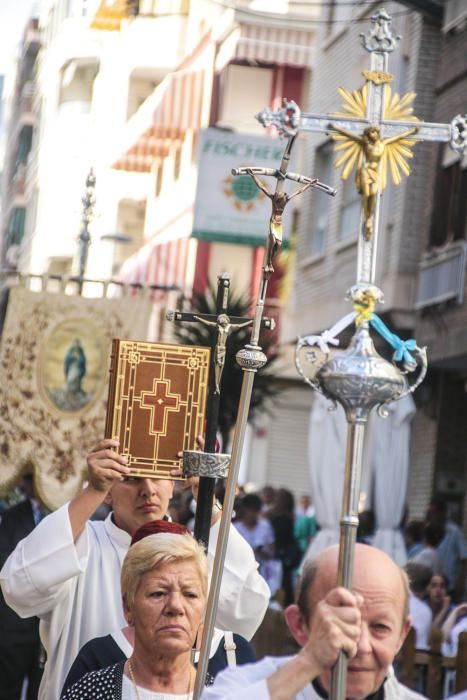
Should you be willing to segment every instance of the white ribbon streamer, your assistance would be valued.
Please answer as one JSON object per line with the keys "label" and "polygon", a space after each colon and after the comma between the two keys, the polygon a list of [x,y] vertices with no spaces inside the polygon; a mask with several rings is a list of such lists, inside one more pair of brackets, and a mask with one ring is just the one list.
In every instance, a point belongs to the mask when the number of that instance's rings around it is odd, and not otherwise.
{"label": "white ribbon streamer", "polygon": [[321,351],[325,354],[329,354],[330,350],[329,345],[338,346],[340,341],[335,337],[352,324],[357,316],[357,312],[354,311],[349,313],[333,325],[330,329],[323,331],[323,333],[319,335],[310,335],[303,338],[302,339],[304,345],[314,346],[318,346]]}

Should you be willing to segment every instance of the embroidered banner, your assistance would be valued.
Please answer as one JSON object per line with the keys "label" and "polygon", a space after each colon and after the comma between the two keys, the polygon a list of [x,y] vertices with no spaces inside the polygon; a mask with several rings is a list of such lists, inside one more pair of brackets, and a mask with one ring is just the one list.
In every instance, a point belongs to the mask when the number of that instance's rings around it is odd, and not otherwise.
{"label": "embroidered banner", "polygon": [[0,351],[1,375],[0,398],[0,493],[10,490],[29,464],[34,474],[37,495],[48,508],[55,509],[75,495],[86,477],[86,454],[95,443],[104,437],[111,341],[114,337],[147,338],[152,303],[141,295],[129,298],[89,298],[44,292],[35,293],[21,287],[11,289]]}

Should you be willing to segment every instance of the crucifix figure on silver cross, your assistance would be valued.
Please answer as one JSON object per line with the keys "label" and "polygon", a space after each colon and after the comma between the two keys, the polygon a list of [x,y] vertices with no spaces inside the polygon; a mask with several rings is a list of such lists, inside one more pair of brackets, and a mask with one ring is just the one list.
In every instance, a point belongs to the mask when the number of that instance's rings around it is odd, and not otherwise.
{"label": "crucifix figure on silver cross", "polygon": [[284,106],[275,112],[267,108],[257,115],[257,119],[266,127],[273,125],[283,134],[294,137],[299,131],[324,132],[330,134],[337,143],[336,151],[342,151],[335,165],[343,165],[342,179],[346,179],[355,165],[356,169],[356,186],[362,200],[362,211],[359,234],[357,285],[373,285],[375,280],[375,265],[381,194],[386,184],[386,170],[389,166],[394,183],[399,184],[401,173],[409,176],[410,170],[405,160],[412,156],[410,150],[416,141],[448,142],[453,149],[461,153],[465,151],[467,143],[467,115],[458,115],[448,124],[422,122],[412,115],[411,103],[416,95],[411,93],[400,98],[395,94],[391,100],[390,82],[394,79],[388,71],[389,54],[394,50],[400,37],[393,36],[390,25],[392,19],[384,9],[380,9],[371,17],[372,27],[370,32],[360,35],[363,47],[371,54],[370,69],[363,72],[366,83],[363,89],[352,93],[343,89],[338,90],[346,103],[342,112],[335,115],[325,114],[303,113],[293,101],[285,102]]}
{"label": "crucifix figure on silver cross", "polygon": [[[273,260],[282,246],[282,217],[286,206],[290,200],[299,195],[309,188],[314,187],[332,196],[336,195],[336,190],[320,182],[315,178],[311,178],[287,171],[287,166],[290,159],[290,154],[296,134],[289,137],[279,169],[257,167],[255,166],[232,169],[233,176],[244,175],[250,175],[259,189],[271,200],[272,210],[269,225],[269,232],[264,273],[269,278],[274,271]],[[276,177],[276,186],[274,191],[270,192],[263,182],[259,179],[259,175]],[[304,185],[288,195],[284,190],[284,180],[290,180]]]}

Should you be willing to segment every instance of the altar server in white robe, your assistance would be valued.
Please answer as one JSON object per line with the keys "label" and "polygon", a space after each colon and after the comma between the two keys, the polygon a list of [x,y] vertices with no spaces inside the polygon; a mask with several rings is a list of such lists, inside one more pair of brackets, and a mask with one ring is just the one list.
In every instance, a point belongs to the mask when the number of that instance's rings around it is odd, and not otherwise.
{"label": "altar server in white robe", "polygon": [[[174,482],[170,480],[129,477],[125,458],[115,452],[118,442],[104,439],[87,457],[89,477],[88,484],[73,500],[45,518],[29,536],[20,542],[0,572],[0,581],[6,602],[22,617],[38,616],[40,620],[40,636],[47,653],[47,660],[39,693],[39,700],[54,700],[58,698],[69,669],[81,647],[92,638],[106,634],[125,625],[121,604],[120,570],[133,533],[144,523],[165,517]],[[222,581],[216,627],[230,630],[250,639],[262,620],[269,600],[269,590],[264,580],[259,574],[252,550],[243,538],[231,527]],[[113,510],[104,522],[88,520],[96,509],[105,500]],[[219,528],[219,519],[212,526],[207,563],[212,567]]]}

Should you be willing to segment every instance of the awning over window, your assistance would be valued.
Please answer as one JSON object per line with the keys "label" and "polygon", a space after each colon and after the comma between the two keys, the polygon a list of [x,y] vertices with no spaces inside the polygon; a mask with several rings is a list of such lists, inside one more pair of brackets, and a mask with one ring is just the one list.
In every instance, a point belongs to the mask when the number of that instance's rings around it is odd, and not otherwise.
{"label": "awning over window", "polygon": [[119,281],[130,284],[176,286],[183,289],[185,282],[185,278],[190,241],[187,237],[157,244],[157,239],[150,241],[124,262],[117,277]]}
{"label": "awning over window", "polygon": [[191,55],[186,58],[176,70],[168,74],[127,123],[122,155],[113,166],[117,169],[130,171],[149,172],[154,158],[167,156],[172,141],[183,138],[186,129],[197,129],[202,125],[204,113],[209,114],[209,106],[212,77],[212,69],[214,48],[208,36],[203,39]]}
{"label": "awning over window", "polygon": [[100,4],[91,21],[90,28],[93,29],[111,31],[120,31],[122,21],[128,17],[128,3],[124,0],[101,0]]}
{"label": "awning over window", "polygon": [[220,70],[229,62],[235,59],[271,63],[282,65],[288,65],[307,68],[311,65],[312,61],[315,43],[315,32],[310,29],[299,29],[241,23],[223,43],[218,53],[218,59],[216,63],[216,70]]}
{"label": "awning over window", "polygon": [[181,139],[186,129],[199,127],[200,123],[203,94],[204,71],[177,71],[167,75],[127,124],[127,140],[130,144],[123,156],[112,166],[116,169],[131,171],[148,172],[154,159],[158,157],[165,157],[173,140]]}

